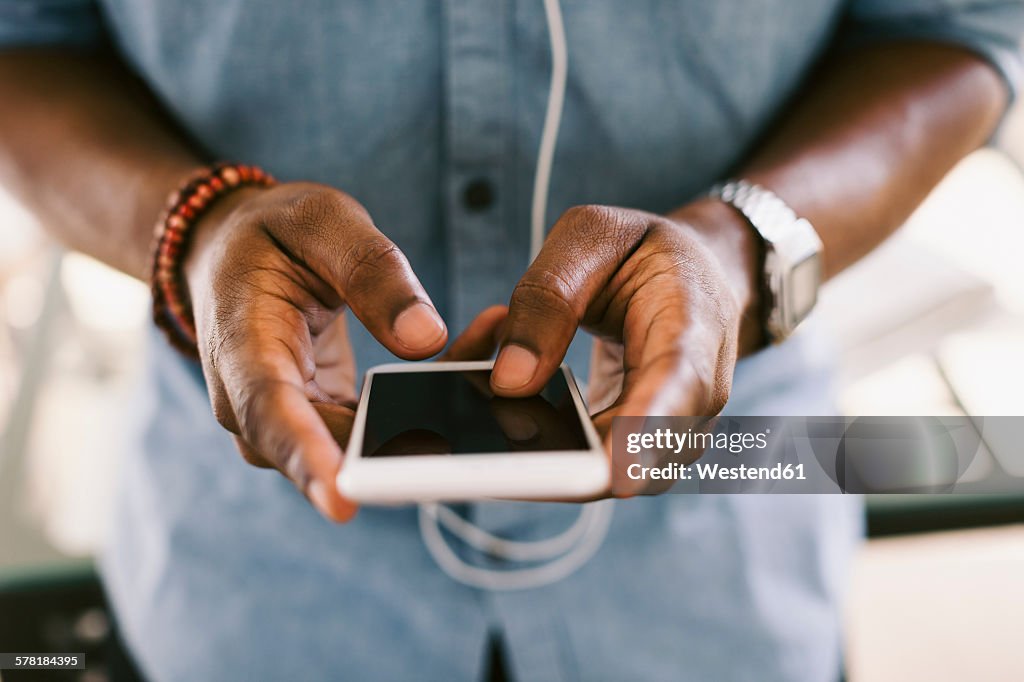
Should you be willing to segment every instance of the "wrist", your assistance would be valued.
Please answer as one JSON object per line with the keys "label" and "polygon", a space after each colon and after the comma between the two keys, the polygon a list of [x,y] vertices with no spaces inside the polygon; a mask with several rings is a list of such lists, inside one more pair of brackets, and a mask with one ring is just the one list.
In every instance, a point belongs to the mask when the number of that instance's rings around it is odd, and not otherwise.
{"label": "wrist", "polygon": [[721,200],[710,198],[702,198],[683,207],[669,216],[691,226],[718,261],[725,274],[728,286],[738,309],[738,339],[739,355],[743,356],[755,352],[766,344],[763,314],[763,270],[764,248],[761,238],[738,210]]}
{"label": "wrist", "polygon": [[181,265],[185,289],[182,293],[191,300],[191,292],[203,286],[212,256],[217,250],[217,238],[233,220],[233,216],[254,196],[266,190],[264,186],[240,186],[217,200],[204,215],[197,219],[191,230],[191,238],[187,249],[183,255]]}
{"label": "wrist", "polygon": [[[153,299],[153,317],[155,324],[165,332],[170,343],[190,357],[197,357],[197,335],[188,283],[190,276],[196,276],[196,269],[191,268],[186,272],[186,257],[197,250],[192,248],[198,223],[215,211],[227,207],[226,200],[246,187],[272,185],[275,181],[260,168],[246,165],[222,163],[209,168],[200,169],[177,191],[169,198],[168,207],[157,225],[151,275],[151,288]],[[206,253],[205,242],[199,253]],[[211,220],[208,225],[217,224]]]}
{"label": "wrist", "polygon": [[169,196],[175,188],[181,187],[195,172],[202,162],[192,158],[168,160],[164,163],[156,163],[145,173],[141,173],[131,179],[134,184],[130,186],[130,195],[134,201],[131,208],[132,224],[138,226],[140,238],[138,245],[137,265],[131,271],[143,282],[149,281],[153,274],[154,218],[166,211]]}

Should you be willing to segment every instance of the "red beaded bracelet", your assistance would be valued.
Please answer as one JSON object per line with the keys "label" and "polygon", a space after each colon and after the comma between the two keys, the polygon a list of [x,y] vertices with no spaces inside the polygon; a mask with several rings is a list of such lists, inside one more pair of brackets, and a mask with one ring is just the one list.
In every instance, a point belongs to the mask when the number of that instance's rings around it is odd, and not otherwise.
{"label": "red beaded bracelet", "polygon": [[193,226],[220,197],[242,186],[272,186],[276,181],[259,167],[232,163],[221,163],[195,172],[182,187],[169,196],[168,205],[155,229],[151,282],[154,323],[163,330],[174,347],[193,358],[198,357],[196,332],[192,308],[185,291],[182,264],[190,242]]}

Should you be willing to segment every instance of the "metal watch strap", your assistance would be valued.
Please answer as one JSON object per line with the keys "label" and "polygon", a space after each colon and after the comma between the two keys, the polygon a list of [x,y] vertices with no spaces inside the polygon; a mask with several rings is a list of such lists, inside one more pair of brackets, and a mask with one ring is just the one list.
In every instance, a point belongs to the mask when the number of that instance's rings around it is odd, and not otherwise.
{"label": "metal watch strap", "polygon": [[[768,297],[764,322],[767,335],[774,344],[789,336],[806,316],[815,303],[821,279],[821,259],[822,243],[811,223],[797,215],[795,211],[772,191],[744,180],[732,180],[713,187],[708,195],[729,204],[739,211],[763,239],[765,248],[764,287]],[[795,282],[794,271],[805,266],[810,274]],[[809,288],[807,291],[796,291],[797,287]]]}

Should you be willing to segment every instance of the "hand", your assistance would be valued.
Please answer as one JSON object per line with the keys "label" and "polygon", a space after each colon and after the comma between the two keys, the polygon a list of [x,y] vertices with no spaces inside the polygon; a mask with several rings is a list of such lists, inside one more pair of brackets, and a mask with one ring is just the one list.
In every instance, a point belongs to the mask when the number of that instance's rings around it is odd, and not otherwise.
{"label": "hand", "polygon": [[199,352],[217,422],[233,433],[245,459],[256,466],[276,468],[293,482],[327,518],[345,521],[355,513],[355,506],[340,496],[335,484],[352,421],[354,367],[341,313],[347,307],[393,354],[406,359],[422,359],[438,353],[447,341],[447,330],[403,254],[377,228],[363,207],[348,195],[326,186],[295,182],[266,189],[239,189],[218,202],[196,227],[195,241],[184,266],[196,322]]}
{"label": "hand", "polygon": [[542,388],[559,365],[578,326],[597,335],[591,398],[603,398],[602,410],[593,418],[609,449],[611,418],[620,415],[700,416],[718,414],[728,399],[733,371],[741,346],[748,350],[760,344],[756,305],[758,252],[756,238],[737,212],[723,204],[709,200],[691,204],[668,217],[623,208],[588,206],[571,209],[556,222],[539,255],[514,290],[491,383],[494,393],[508,397],[530,396]]}

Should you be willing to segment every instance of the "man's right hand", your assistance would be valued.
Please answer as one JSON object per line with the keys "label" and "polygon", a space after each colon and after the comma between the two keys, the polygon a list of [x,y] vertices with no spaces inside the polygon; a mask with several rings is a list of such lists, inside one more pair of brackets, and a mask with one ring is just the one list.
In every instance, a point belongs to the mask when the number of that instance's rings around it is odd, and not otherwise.
{"label": "man's right hand", "polygon": [[447,341],[447,329],[401,251],[379,231],[364,208],[350,196],[329,187],[308,183],[289,183],[266,189],[242,188],[222,198],[198,224],[184,268],[195,317],[199,352],[217,422],[233,433],[245,459],[253,465],[276,468],[290,479],[326,517],[338,521],[349,520],[357,508],[338,494],[334,481],[344,457],[339,442],[346,441],[353,415],[336,386],[328,387],[319,379],[314,342],[325,341],[346,346],[327,350],[336,357],[350,357],[345,333],[336,334],[340,315],[347,306],[381,344],[403,359],[424,359],[439,352]]}

